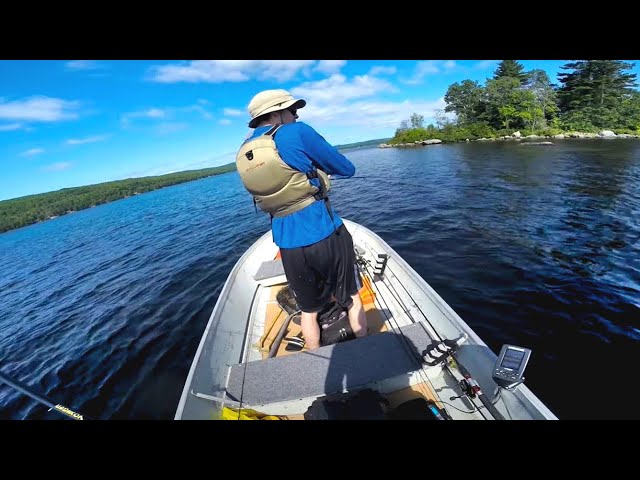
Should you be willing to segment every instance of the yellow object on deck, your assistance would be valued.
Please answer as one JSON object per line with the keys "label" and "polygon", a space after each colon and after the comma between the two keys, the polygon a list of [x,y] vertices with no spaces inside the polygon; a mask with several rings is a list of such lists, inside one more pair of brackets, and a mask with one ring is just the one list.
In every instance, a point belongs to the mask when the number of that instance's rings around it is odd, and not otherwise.
{"label": "yellow object on deck", "polygon": [[361,277],[362,281],[362,287],[359,292],[360,297],[363,304],[364,305],[371,303],[372,304],[374,303],[376,295],[372,288],[371,283],[368,277],[364,276],[365,277]]}
{"label": "yellow object on deck", "polygon": [[262,413],[256,411],[252,409],[242,408],[244,409],[237,409],[229,407],[223,407],[221,414],[221,419],[224,420],[281,420],[281,418],[277,416],[273,415],[266,415]]}

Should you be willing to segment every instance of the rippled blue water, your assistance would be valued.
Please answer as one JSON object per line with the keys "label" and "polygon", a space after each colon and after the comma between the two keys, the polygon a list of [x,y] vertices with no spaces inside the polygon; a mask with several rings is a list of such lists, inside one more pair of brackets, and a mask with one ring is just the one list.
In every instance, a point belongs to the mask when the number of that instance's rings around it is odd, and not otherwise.
{"label": "rippled blue water", "polygon": [[[530,347],[534,351],[526,373],[526,384],[561,418],[639,418],[633,368],[640,363],[640,144],[637,140],[563,140],[550,147],[497,142],[431,146],[413,149],[364,149],[345,152],[358,168],[355,178],[333,182],[333,204],[341,215],[374,230],[410,263],[496,352],[504,342]],[[54,400],[96,419],[172,419],[194,353],[227,274],[245,249],[269,228],[268,217],[256,213],[235,172],[142,194],[0,235],[0,370]],[[62,419],[66,418],[0,382],[0,419]],[[605,399],[610,408],[594,408],[593,397]]]}

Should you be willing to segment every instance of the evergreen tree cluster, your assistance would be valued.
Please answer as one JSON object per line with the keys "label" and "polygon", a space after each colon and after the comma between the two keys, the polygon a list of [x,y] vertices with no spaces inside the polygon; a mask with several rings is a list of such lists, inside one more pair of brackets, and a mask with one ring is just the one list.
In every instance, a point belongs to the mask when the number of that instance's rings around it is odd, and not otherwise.
{"label": "evergreen tree cluster", "polygon": [[[553,85],[545,71],[538,69],[526,72],[518,60],[502,60],[492,76],[482,85],[476,81],[466,80],[450,85],[445,95],[445,109],[436,113],[436,126],[430,125],[426,128],[416,125],[415,119],[418,115],[414,113],[409,121],[405,120],[396,131],[394,139],[388,143],[411,143],[415,141],[438,137],[446,141],[498,137],[520,130],[524,134],[553,135],[567,131],[594,132],[604,129],[610,129],[617,133],[640,134],[640,94],[637,90],[636,75],[625,72],[633,68],[633,64],[618,60],[581,60],[568,63],[560,67],[566,72],[558,74],[560,85]],[[449,119],[445,113],[455,113],[455,122]]]}

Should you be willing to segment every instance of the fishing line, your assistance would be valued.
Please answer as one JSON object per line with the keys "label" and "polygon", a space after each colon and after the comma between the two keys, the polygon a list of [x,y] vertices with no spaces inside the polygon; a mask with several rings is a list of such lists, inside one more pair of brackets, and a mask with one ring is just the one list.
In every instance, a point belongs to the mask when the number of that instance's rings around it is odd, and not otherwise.
{"label": "fishing line", "polygon": [[[405,302],[401,299],[397,291],[391,282],[384,282],[383,278],[383,284],[388,288],[389,292],[406,314],[413,323],[417,323],[416,319],[412,315],[407,307]],[[438,336],[440,341],[441,339],[439,335],[435,329],[418,306],[417,303],[406,289],[402,283],[400,282],[403,287],[411,299],[414,304],[420,311],[427,321],[433,330],[436,336]],[[399,278],[391,270],[389,266],[387,266],[388,270],[393,274],[396,279]],[[366,245],[372,256],[374,253],[367,243]],[[367,264],[372,266],[370,260],[363,259]],[[380,293],[380,294],[382,298],[382,294]],[[372,279],[372,283],[374,283]],[[380,290],[378,286],[378,290]],[[368,267],[367,270],[368,273]]]}
{"label": "fishing line", "polygon": [[[398,292],[390,281],[386,281],[386,283],[384,278],[383,282],[396,301],[414,323],[416,323],[415,318],[409,313],[408,309],[404,303],[401,299]],[[438,333],[426,315],[419,306],[411,294],[402,283],[403,282],[398,282],[403,288],[413,303],[418,309],[424,318],[440,341],[442,341],[442,337]],[[474,402],[473,398],[468,397],[469,402],[472,404],[476,411],[486,419],[486,417],[479,406]],[[451,376],[455,379],[457,379],[457,374],[456,376],[447,361],[444,364]],[[396,279],[398,279],[397,275],[392,271],[390,267],[385,268],[389,268],[389,272],[393,274]],[[451,354],[452,358],[457,364],[458,361],[455,355]],[[374,255],[373,250],[365,243],[371,254]],[[371,262],[365,259],[364,260],[367,264],[371,264]],[[499,415],[499,411],[492,415],[494,416]],[[438,308],[441,312],[446,317],[442,311],[438,305]],[[433,387],[432,383],[429,381],[427,382]],[[396,295],[392,292],[392,288],[395,291]],[[422,358],[420,358],[420,362],[422,362]],[[380,291],[379,287],[376,288]],[[485,404],[484,400],[482,403]],[[383,295],[380,293],[381,297]],[[457,366],[461,367],[460,365]]]}
{"label": "fishing line", "polygon": [[[443,340],[437,332],[426,315],[415,301],[404,285],[401,282],[400,284],[411,299],[429,325],[433,328],[436,334],[439,338],[439,340]],[[443,316],[447,317],[446,316],[445,312],[441,309],[439,304],[435,301],[434,303]],[[389,266],[389,270],[393,273],[393,272]],[[395,275],[397,279],[397,274],[396,276],[394,272],[394,277]]]}
{"label": "fishing line", "polygon": [[389,181],[396,185],[400,185],[407,186],[418,189],[423,192],[424,188],[424,185],[420,185],[402,181],[393,180],[393,177],[386,176],[370,175],[364,175],[360,176],[346,177],[330,177],[331,182],[338,180],[364,179],[380,180],[381,179]]}
{"label": "fishing line", "polygon": [[[392,314],[391,317],[387,317],[387,320],[391,320],[395,323],[395,327],[403,340],[406,350],[410,357],[413,357],[417,360],[420,367],[417,372],[423,383],[429,385],[433,392],[437,391],[422,366],[423,358],[415,352],[415,347],[411,344],[409,339],[403,333],[396,318]],[[392,312],[386,299],[383,295],[379,286],[375,285],[373,276],[369,270],[370,261],[361,256],[360,257],[364,262],[364,267],[369,277],[369,283],[377,289],[378,291],[379,298],[384,301],[385,306],[390,313]],[[414,323],[416,323],[410,313],[402,302],[398,302],[400,306]],[[368,244],[365,244],[372,255],[374,254]],[[438,398],[438,402],[443,403]],[[442,408],[446,411],[445,407]]]}
{"label": "fishing line", "polygon": [[[426,397],[430,397],[430,393],[433,393],[437,397],[434,392],[437,391],[422,366],[422,358],[415,351],[415,347],[411,344],[409,339],[403,333],[396,318],[392,314],[391,317],[387,317],[387,320],[391,321],[395,324],[395,328],[403,342],[406,353],[417,361],[420,367],[417,371],[418,376],[424,384],[428,385],[432,389],[429,393],[429,388],[422,392]],[[391,312],[389,305],[379,286],[376,285],[379,297],[385,304],[387,311]],[[365,268],[371,284],[374,284],[373,277],[370,272],[368,267],[365,264]],[[411,317],[410,313],[405,310],[408,316]],[[365,263],[371,263],[365,259]],[[438,398],[438,402],[443,403]],[[403,308],[402,303],[399,307]],[[418,388],[420,388],[420,384],[418,384]]]}
{"label": "fishing line", "polygon": [[[410,293],[403,284],[399,282],[407,294],[411,299],[427,322],[432,328],[441,341],[443,340],[431,323],[426,315],[415,301]],[[486,419],[486,417],[481,410],[482,406],[477,406],[473,398],[467,395],[469,400],[477,411]],[[444,364],[445,367],[453,378],[457,379],[458,377],[453,370],[449,363],[445,361]],[[456,355],[451,352],[451,356],[460,371],[461,368],[467,369],[460,365]],[[436,306],[443,316],[446,318],[446,314],[435,301]],[[492,412],[492,416],[496,417],[496,415],[501,416],[498,412]],[[490,408],[485,403],[483,399],[481,399],[482,402],[488,410]],[[389,268],[390,271],[397,279],[397,275]],[[462,371],[461,372],[462,377],[466,378]]]}
{"label": "fishing line", "polygon": [[[399,282],[411,300],[418,309],[427,322],[432,328],[439,339],[443,341],[442,337],[438,333],[433,326],[426,315],[422,310],[414,299],[411,294],[402,283],[403,282]],[[481,410],[482,407],[477,405],[473,400],[473,398],[467,395],[469,400],[477,411],[486,419],[486,417]],[[452,367],[445,360],[444,365],[445,367],[453,378],[457,379],[457,375],[453,371]],[[451,353],[451,356],[454,362],[455,361],[459,368],[458,360],[455,354]],[[446,318],[446,315],[440,307],[436,302],[434,302],[442,315]],[[389,268],[390,272],[397,278],[397,275]],[[464,374],[461,373],[463,378],[465,378]],[[495,414],[492,415],[496,416]]]}
{"label": "fishing line", "polygon": [[[498,400],[498,398],[493,403],[485,399],[485,395],[481,394],[479,398],[486,409],[490,411],[493,417],[497,419],[505,419],[497,409],[492,408]],[[456,364],[464,379],[465,377],[464,370],[469,377],[471,376],[465,367],[459,363],[459,361],[455,353],[451,353],[451,357]],[[412,300],[427,322],[431,325],[425,313],[422,311],[404,285],[400,282],[400,284]],[[448,362],[443,363],[451,375],[455,378],[457,377]],[[471,397],[467,396],[479,413],[484,416],[484,415],[481,411],[482,406],[477,406]],[[438,308],[442,315],[446,317],[445,313],[436,302],[436,307]],[[503,400],[503,404],[507,411],[510,417],[512,417],[505,402]],[[438,335],[436,331],[436,335]]]}

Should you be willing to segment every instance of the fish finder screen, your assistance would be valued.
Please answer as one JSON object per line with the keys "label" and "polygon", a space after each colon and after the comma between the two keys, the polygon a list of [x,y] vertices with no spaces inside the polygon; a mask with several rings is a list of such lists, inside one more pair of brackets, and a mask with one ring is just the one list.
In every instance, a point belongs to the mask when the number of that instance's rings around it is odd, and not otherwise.
{"label": "fish finder screen", "polygon": [[517,370],[519,367],[526,353],[523,351],[508,348],[505,353],[501,363],[501,367],[513,370]]}

